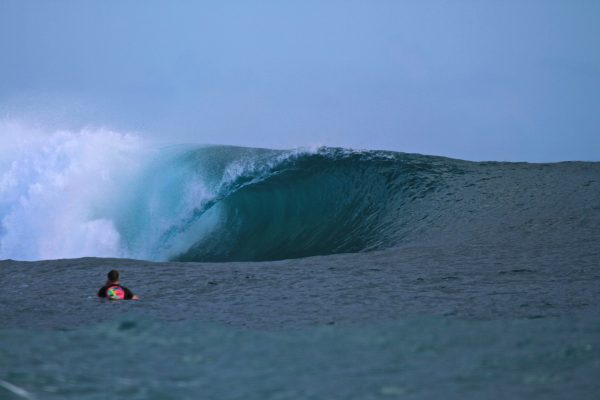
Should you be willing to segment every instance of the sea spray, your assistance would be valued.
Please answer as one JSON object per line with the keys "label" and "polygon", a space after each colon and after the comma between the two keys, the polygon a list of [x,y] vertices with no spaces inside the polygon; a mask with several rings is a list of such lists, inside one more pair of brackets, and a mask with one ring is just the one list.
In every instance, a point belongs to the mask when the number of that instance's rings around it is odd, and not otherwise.
{"label": "sea spray", "polygon": [[121,256],[125,254],[120,242],[120,236],[110,215],[120,200],[123,190],[137,175],[143,158],[141,154],[142,144],[138,137],[102,129],[73,132],[63,131],[47,133],[37,130],[26,130],[14,125],[4,126],[2,134],[12,151],[2,153],[2,169],[0,173],[0,258],[13,258],[27,260],[78,257],[87,255],[102,256]]}
{"label": "sea spray", "polygon": [[599,163],[528,164],[524,163],[480,163],[387,151],[362,151],[334,148],[277,150],[224,146],[178,145],[160,148],[133,135],[101,129],[75,132],[36,133],[17,144],[9,142],[14,151],[3,152],[0,175],[0,258],[31,260],[87,256],[124,257],[159,261],[245,261],[276,260],[341,253],[363,252],[410,244],[476,241],[487,235],[499,241],[520,237],[560,243],[573,237],[575,231],[591,236],[599,234],[600,214],[597,207]]}

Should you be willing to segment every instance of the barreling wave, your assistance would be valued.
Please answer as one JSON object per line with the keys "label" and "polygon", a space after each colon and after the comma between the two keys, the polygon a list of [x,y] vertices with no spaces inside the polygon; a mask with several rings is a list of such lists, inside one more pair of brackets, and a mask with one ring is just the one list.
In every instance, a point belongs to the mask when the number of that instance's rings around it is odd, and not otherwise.
{"label": "barreling wave", "polygon": [[360,252],[431,240],[474,240],[483,235],[514,235],[515,229],[524,235],[541,235],[554,225],[564,235],[567,228],[590,235],[598,234],[599,210],[593,200],[599,194],[600,170],[595,163],[549,164],[475,163],[438,157],[383,151],[358,151],[336,148],[323,148],[284,151],[226,146],[183,145],[151,150],[137,138],[108,131],[88,131],[80,133],[59,133],[37,139],[4,158],[0,187],[0,258],[39,259],[90,256],[128,257],[155,260],[202,261],[274,260],[340,253]]}
{"label": "barreling wave", "polygon": [[186,156],[190,164],[200,167],[215,153],[221,153],[233,159],[239,173],[219,182],[215,197],[195,208],[179,223],[169,229],[163,243],[167,243],[171,234],[177,235],[195,225],[203,232],[189,248],[174,257],[178,260],[272,260],[347,252],[357,252],[393,246],[414,221],[415,213],[410,204],[435,189],[439,172],[426,157],[401,155],[389,152],[355,152],[342,149],[321,148],[308,152],[284,152],[228,147],[210,147],[191,151]]}
{"label": "barreling wave", "polygon": [[129,215],[118,219],[117,225],[127,248],[137,256],[158,259],[166,258],[183,261],[273,260],[377,249],[394,245],[402,235],[408,233],[417,215],[412,204],[442,185],[438,177],[451,166],[433,162],[437,158],[380,151],[361,152],[332,148],[286,151],[225,146],[176,147],[165,150],[133,191],[135,195],[126,207]]}

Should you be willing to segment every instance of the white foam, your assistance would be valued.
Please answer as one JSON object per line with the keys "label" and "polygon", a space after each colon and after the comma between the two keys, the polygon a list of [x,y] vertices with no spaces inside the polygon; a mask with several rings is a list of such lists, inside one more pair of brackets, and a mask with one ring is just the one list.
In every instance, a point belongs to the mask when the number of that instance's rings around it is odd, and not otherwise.
{"label": "white foam", "polygon": [[36,398],[35,396],[24,389],[9,382],[0,379],[0,386],[4,387],[5,389],[19,397],[29,400],[35,400]]}
{"label": "white foam", "polygon": [[12,122],[1,122],[0,127],[1,142],[0,161],[0,247],[0,258],[11,258],[25,260],[68,258],[90,255],[99,256],[124,256],[113,220],[106,217],[109,209],[114,208],[125,182],[138,172],[142,147],[140,138],[131,134],[124,134],[105,129],[85,129],[79,132],[62,131],[46,132],[38,128],[31,128]]}
{"label": "white foam", "polygon": [[[101,128],[89,128],[78,131],[49,131],[42,128],[12,121],[0,121],[0,259],[34,260],[85,257],[126,257],[159,260],[167,260],[187,250],[219,224],[223,211],[216,205],[208,213],[204,206],[238,188],[232,186],[240,176],[252,178],[243,185],[255,183],[270,176],[272,169],[279,164],[306,154],[320,152],[319,147],[270,152],[261,158],[251,151],[246,155],[233,156],[222,169],[204,171],[191,167],[180,157],[190,145],[174,151],[154,149],[137,135]],[[197,217],[199,210],[203,217]]]}

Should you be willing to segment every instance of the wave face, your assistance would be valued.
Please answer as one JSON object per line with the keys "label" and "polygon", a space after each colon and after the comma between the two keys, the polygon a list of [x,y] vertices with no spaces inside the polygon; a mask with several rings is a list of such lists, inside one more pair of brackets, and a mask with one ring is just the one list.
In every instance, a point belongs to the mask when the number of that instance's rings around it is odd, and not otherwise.
{"label": "wave face", "polygon": [[185,148],[179,146],[164,151],[133,191],[135,195],[125,207],[127,215],[117,219],[117,225],[127,248],[137,257],[186,261],[218,261],[275,260],[347,252],[355,252],[388,247],[396,243],[403,225],[410,225],[414,215],[410,203],[426,194],[434,186],[439,173],[427,157],[403,155],[389,152],[355,152],[342,149],[322,148],[311,150],[284,151],[223,146]]}
{"label": "wave face", "polygon": [[214,169],[217,176],[225,175],[229,178],[219,180],[216,196],[193,210],[183,224],[178,224],[175,230],[195,224],[202,225],[205,217],[210,226],[202,230],[207,232],[187,250],[176,256],[176,260],[270,260],[362,251],[388,247],[396,243],[404,230],[403,225],[409,226],[414,220],[413,201],[424,196],[437,183],[439,172],[426,158],[383,152],[354,152],[341,149],[321,148],[311,152],[283,152],[220,147],[194,150],[187,154],[188,163],[201,170],[207,161],[217,152],[240,172],[223,174],[218,168]]}
{"label": "wave face", "polygon": [[384,249],[400,245],[438,241],[516,240],[533,237],[542,240],[582,240],[600,235],[600,163],[528,164],[504,163],[476,163],[437,157],[382,151],[357,151],[335,148],[285,151],[224,146],[181,145],[153,150],[134,136],[101,130],[76,133],[60,132],[21,142],[2,154],[0,190],[0,257],[30,260],[87,256],[126,257],[156,260],[201,261],[242,261],[273,260]]}

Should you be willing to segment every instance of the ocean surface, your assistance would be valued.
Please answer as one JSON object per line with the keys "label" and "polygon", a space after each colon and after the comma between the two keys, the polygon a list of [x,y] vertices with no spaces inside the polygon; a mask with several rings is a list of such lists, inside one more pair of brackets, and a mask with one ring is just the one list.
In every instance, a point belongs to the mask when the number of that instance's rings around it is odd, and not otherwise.
{"label": "ocean surface", "polygon": [[[363,151],[335,148],[276,150],[221,146],[182,145],[150,150],[133,137],[104,132],[75,134],[65,133],[34,140],[0,154],[0,325],[0,399],[244,399],[600,399],[600,163],[574,162],[543,164],[468,161],[386,151]],[[120,270],[122,283],[141,297],[141,301],[101,302],[95,294],[111,268]]]}

